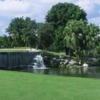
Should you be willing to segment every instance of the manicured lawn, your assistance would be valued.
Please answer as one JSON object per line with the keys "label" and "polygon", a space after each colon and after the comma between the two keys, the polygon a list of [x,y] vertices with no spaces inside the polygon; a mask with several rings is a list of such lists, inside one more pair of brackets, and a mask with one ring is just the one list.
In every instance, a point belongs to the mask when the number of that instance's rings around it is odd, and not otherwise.
{"label": "manicured lawn", "polygon": [[34,51],[35,53],[36,49],[32,48],[31,49],[28,47],[17,47],[15,48],[5,48],[1,49],[0,47],[0,52],[25,52],[29,51],[30,52]]}
{"label": "manicured lawn", "polygon": [[100,80],[98,79],[80,78],[70,77],[62,76],[44,75],[40,75],[29,73],[16,72],[6,71],[0,70],[0,100],[100,100]]}
{"label": "manicured lawn", "polygon": [[56,52],[44,50],[41,50],[41,53],[47,53],[53,55],[57,56],[55,55],[59,56],[61,55],[64,56],[65,54],[65,52]]}
{"label": "manicured lawn", "polygon": [[0,48],[0,52],[23,52],[27,51],[28,47],[18,47],[14,48]]}

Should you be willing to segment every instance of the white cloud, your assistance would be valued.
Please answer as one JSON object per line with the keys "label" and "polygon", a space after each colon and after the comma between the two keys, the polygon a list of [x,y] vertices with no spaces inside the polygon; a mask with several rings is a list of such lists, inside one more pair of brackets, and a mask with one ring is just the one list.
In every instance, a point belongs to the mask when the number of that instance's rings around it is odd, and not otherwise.
{"label": "white cloud", "polygon": [[[48,10],[53,6],[51,5],[53,5],[59,2],[69,2],[74,3],[78,5],[84,9],[88,14],[92,14],[95,10],[95,4],[100,4],[100,1],[98,0],[3,0],[5,1],[0,1],[0,16],[11,18],[15,17],[19,16],[17,17],[24,16],[28,16],[32,18],[37,20],[38,22],[38,16],[39,18],[39,22],[40,20],[40,19],[44,21],[44,15],[46,15]],[[40,17],[41,15],[41,19]]]}
{"label": "white cloud", "polygon": [[91,0],[78,0],[75,4],[80,6],[82,8],[88,13],[92,13],[95,7],[94,2]]}
{"label": "white cloud", "polygon": [[[7,28],[8,22],[9,24],[8,19],[10,22],[12,18],[17,17],[23,17],[21,16],[27,17],[25,16],[31,17],[31,18],[36,20],[38,22],[44,22],[46,14],[47,14],[48,10],[50,10],[51,7],[59,2],[68,2],[73,3],[80,6],[81,7],[86,11],[88,16],[87,17],[90,23],[91,22],[92,22],[98,25],[99,25],[99,21],[97,21],[97,19],[99,20],[99,17],[97,16],[100,16],[100,7],[98,6],[98,9],[96,5],[99,5],[100,5],[100,0],[6,0],[2,1],[0,0],[0,20],[4,21],[2,22],[0,22],[0,29],[2,26],[2,29],[3,33],[6,26]],[[5,19],[2,18],[4,17]]]}
{"label": "white cloud", "polygon": [[4,0],[6,1],[0,1],[0,15],[3,16],[10,17],[14,17],[18,14],[27,14],[30,9],[30,3],[26,2],[20,2],[17,0],[11,0],[13,1],[9,0]]}
{"label": "white cloud", "polygon": [[[41,17],[39,16],[43,17],[44,14],[45,16],[47,12],[52,6],[53,5],[59,2],[67,2],[65,1],[69,2],[73,2],[76,0],[3,0],[5,1],[0,1],[0,14],[1,16],[5,16],[11,18],[15,17],[19,16],[18,17],[22,16],[26,16],[33,17],[35,20],[35,17],[38,21],[38,16]],[[45,18],[41,18],[41,22],[43,19]]]}
{"label": "white cloud", "polygon": [[100,0],[90,0],[95,4],[99,4],[100,6]]}
{"label": "white cloud", "polygon": [[88,20],[90,22],[88,23],[93,23],[99,26],[100,26],[100,17],[94,17],[96,18],[92,18]]}
{"label": "white cloud", "polygon": [[0,36],[4,35],[5,33],[6,35],[5,30],[6,29],[8,25],[2,20],[0,20]]}
{"label": "white cloud", "polygon": [[[3,23],[1,23],[2,27],[1,33],[4,33],[4,31],[10,21],[12,21],[10,20],[16,17],[23,17],[21,16],[27,17],[31,17],[31,18],[36,20],[38,22],[43,22],[45,21],[45,17],[48,11],[52,6],[53,5],[59,2],[67,2],[65,1],[69,2],[73,2],[76,0],[3,0],[5,1],[0,1],[0,19],[4,17],[5,19],[1,19],[3,20]],[[6,19],[7,17],[7,20],[4,20]],[[8,21],[9,19],[9,22]]]}
{"label": "white cloud", "polygon": [[100,14],[100,0],[78,0],[75,4],[79,5],[81,7],[86,11],[88,20],[89,23],[93,23],[99,26],[100,26],[100,16],[99,18]]}

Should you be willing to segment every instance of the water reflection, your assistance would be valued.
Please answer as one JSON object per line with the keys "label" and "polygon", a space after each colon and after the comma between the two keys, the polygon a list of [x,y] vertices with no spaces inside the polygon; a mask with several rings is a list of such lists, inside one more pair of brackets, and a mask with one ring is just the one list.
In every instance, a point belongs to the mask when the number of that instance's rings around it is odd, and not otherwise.
{"label": "water reflection", "polygon": [[45,74],[54,75],[58,75],[71,76],[85,77],[94,78],[100,78],[100,71],[96,68],[98,67],[89,67],[88,72],[84,74],[79,71],[76,71],[73,69],[69,71],[68,69],[60,68],[51,68],[43,69],[39,69],[29,68],[21,70],[20,71],[28,72],[40,74]]}

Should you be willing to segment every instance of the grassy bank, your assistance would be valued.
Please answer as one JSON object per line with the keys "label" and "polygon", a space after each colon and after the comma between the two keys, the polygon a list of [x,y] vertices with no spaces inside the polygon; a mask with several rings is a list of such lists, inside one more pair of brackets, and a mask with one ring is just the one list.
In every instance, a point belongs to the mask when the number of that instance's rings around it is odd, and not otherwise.
{"label": "grassy bank", "polygon": [[100,98],[100,81],[99,79],[95,79],[79,78],[67,77],[61,76],[39,75],[28,73],[17,72],[3,71],[1,69],[0,74],[0,100],[99,100]]}
{"label": "grassy bank", "polygon": [[18,47],[14,48],[0,48],[0,52],[26,52],[28,48],[29,47]]}
{"label": "grassy bank", "polygon": [[8,48],[0,49],[0,52],[33,52],[38,51],[36,49],[27,47],[18,47],[14,48]]}
{"label": "grassy bank", "polygon": [[65,52],[55,52],[51,51],[41,50],[41,53],[46,54],[57,56],[65,56]]}

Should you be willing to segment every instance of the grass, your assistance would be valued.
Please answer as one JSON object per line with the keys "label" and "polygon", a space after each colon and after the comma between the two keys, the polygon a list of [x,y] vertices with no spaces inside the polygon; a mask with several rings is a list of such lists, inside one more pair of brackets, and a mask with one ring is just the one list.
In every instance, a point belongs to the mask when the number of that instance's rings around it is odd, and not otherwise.
{"label": "grass", "polygon": [[44,53],[57,56],[65,56],[65,52],[55,52],[51,51],[41,50],[41,53]]}
{"label": "grass", "polygon": [[14,48],[4,48],[0,49],[0,52],[25,52],[29,51],[32,52],[32,49],[34,49],[33,51],[35,52],[36,50],[37,49],[31,48],[31,51],[30,48],[31,47],[16,47]]}
{"label": "grass", "polygon": [[26,52],[28,50],[18,50],[12,49],[8,49],[6,50],[0,50],[0,52]]}
{"label": "grass", "polygon": [[29,47],[17,47],[15,48],[4,48],[0,49],[0,52],[26,52],[28,48]]}
{"label": "grass", "polygon": [[[30,51],[28,52],[34,52],[39,51],[34,48],[31,48],[31,50],[30,49],[30,47],[16,47],[14,48],[4,48],[0,49],[0,52],[25,52]],[[46,53],[57,56],[64,55],[66,54],[63,52],[54,52],[43,50],[38,50],[42,53]],[[33,51],[32,50],[33,49]]]}
{"label": "grass", "polygon": [[0,100],[100,100],[100,80],[98,79],[79,78],[73,77],[58,76],[48,75],[39,75],[30,73],[18,72],[5,71],[1,70],[0,73]]}

